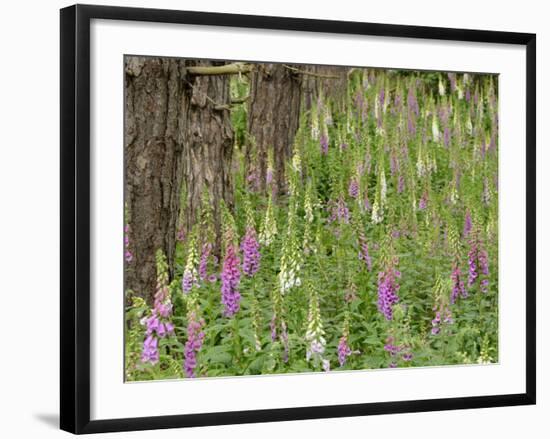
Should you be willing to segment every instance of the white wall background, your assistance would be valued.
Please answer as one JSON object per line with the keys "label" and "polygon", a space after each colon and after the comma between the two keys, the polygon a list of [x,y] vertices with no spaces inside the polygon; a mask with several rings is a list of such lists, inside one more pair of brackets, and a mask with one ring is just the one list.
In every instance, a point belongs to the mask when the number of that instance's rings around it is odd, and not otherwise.
{"label": "white wall background", "polygon": [[[3,5],[0,17],[0,45],[3,55],[0,60],[0,290],[2,297],[0,316],[0,435],[7,438],[28,437],[52,438],[67,435],[58,430],[58,370],[59,202],[58,103],[59,27],[58,10],[70,2],[26,0]],[[538,406],[306,421],[118,434],[104,437],[191,437],[195,439],[224,437],[255,438],[315,436],[319,438],[340,437],[405,437],[409,439],[442,436],[448,439],[455,438],[544,436],[548,429],[544,415],[550,413],[550,380],[545,379],[544,369],[548,367],[550,351],[548,345],[550,325],[544,318],[550,306],[543,296],[549,282],[544,276],[550,257],[546,249],[550,243],[550,237],[544,226],[549,219],[550,212],[544,201],[550,193],[550,175],[543,175],[544,168],[550,165],[550,154],[542,148],[548,135],[546,121],[550,115],[544,104],[550,100],[550,89],[543,80],[548,74],[550,32],[545,2],[532,0],[517,2],[462,0],[458,2],[400,0],[372,2],[352,0],[301,2],[282,0],[267,2],[240,0],[203,0],[199,3],[181,0],[105,0],[97,2],[89,0],[88,3],[287,16],[389,23],[488,29],[537,33],[538,42],[538,134],[538,352]]]}

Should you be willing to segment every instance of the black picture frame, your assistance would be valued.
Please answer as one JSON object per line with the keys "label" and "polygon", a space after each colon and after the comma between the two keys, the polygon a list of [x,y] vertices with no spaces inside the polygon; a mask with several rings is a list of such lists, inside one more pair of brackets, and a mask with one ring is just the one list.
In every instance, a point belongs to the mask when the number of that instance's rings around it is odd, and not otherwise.
{"label": "black picture frame", "polygon": [[[60,31],[61,58],[60,62],[61,108],[60,114],[61,148],[60,154],[61,176],[61,243],[61,278],[60,423],[62,429],[76,434],[276,421],[446,410],[535,404],[536,398],[536,128],[536,34],[351,22],[167,10],[81,5],[74,5],[61,10]],[[526,46],[526,188],[526,358],[525,393],[485,396],[307,407],[215,413],[188,414],[120,419],[90,420],[90,413],[90,123],[90,22],[94,19],[118,20],[299,31],[472,42],[512,44]]]}

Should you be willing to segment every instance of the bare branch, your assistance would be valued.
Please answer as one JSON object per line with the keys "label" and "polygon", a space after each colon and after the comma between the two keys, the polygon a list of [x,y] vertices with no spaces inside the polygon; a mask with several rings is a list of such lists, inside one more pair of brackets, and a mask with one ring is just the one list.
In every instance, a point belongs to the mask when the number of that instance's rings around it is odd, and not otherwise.
{"label": "bare branch", "polygon": [[248,94],[247,96],[236,98],[231,99],[231,103],[232,105],[241,104],[247,101],[250,97]]}
{"label": "bare branch", "polygon": [[327,79],[339,79],[339,77],[335,75],[331,75],[319,74],[296,68],[288,65],[284,65],[284,67],[296,73],[297,73],[309,76]]}
{"label": "bare branch", "polygon": [[220,75],[230,75],[234,74],[247,73],[251,72],[254,68],[251,64],[239,63],[232,63],[234,64],[229,64],[217,66],[191,66],[186,69],[189,74],[197,76]]}

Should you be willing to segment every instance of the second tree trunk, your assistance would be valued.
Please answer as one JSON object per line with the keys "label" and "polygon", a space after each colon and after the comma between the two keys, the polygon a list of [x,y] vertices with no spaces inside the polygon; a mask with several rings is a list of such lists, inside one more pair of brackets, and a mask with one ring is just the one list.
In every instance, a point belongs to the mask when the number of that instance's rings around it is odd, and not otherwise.
{"label": "second tree trunk", "polygon": [[287,161],[292,155],[294,138],[299,125],[299,121],[301,98],[301,75],[296,73],[282,64],[260,64],[257,71],[252,72],[248,113],[248,131],[250,137],[246,153],[247,168],[248,176],[253,175],[257,185],[261,190],[265,190],[268,155],[269,150],[273,151],[274,179],[275,187],[278,193],[286,192],[285,169]]}

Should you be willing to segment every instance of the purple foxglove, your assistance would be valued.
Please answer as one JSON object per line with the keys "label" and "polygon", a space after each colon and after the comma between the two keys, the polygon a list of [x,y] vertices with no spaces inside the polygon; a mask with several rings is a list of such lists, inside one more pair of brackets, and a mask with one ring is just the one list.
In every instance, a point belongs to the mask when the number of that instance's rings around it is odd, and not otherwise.
{"label": "purple foxglove", "polygon": [[352,178],[350,181],[348,189],[349,196],[352,198],[356,199],[359,195],[359,186],[358,182],[356,178]]}
{"label": "purple foxglove", "polygon": [[331,214],[328,221],[332,222],[349,223],[350,217],[350,213],[346,203],[343,196],[340,196],[336,202],[331,202]]}
{"label": "purple foxglove", "polygon": [[339,341],[338,346],[338,358],[340,365],[340,366],[344,366],[346,362],[348,356],[350,356],[352,352],[350,346],[349,348],[348,342],[346,337],[342,336]]}
{"label": "purple foxglove", "polygon": [[393,305],[399,302],[399,298],[397,294],[400,287],[396,280],[401,276],[399,271],[392,267],[390,267],[385,271],[379,272],[378,279],[378,309],[388,321],[393,319]]}
{"label": "purple foxglove", "polygon": [[159,360],[158,345],[158,338],[163,338],[174,333],[174,327],[170,320],[172,312],[172,306],[168,284],[168,267],[164,253],[160,250],[156,253],[157,279],[156,291],[154,297],[154,305],[150,315],[144,318],[144,322],[146,327],[146,337],[142,349],[142,362],[148,362],[154,365]]}
{"label": "purple foxglove", "polygon": [[450,300],[451,304],[455,304],[459,297],[466,298],[468,297],[468,293],[465,288],[464,283],[461,277],[461,272],[457,263],[455,265],[451,274],[452,289],[451,294]]}
{"label": "purple foxglove", "polygon": [[149,362],[150,364],[155,365],[159,360],[158,343],[158,339],[152,335],[149,335],[145,340],[143,346],[141,358],[141,362],[145,363]]}
{"label": "purple foxglove", "polygon": [[187,330],[187,339],[184,350],[184,369],[185,373],[188,378],[195,378],[195,371],[197,364],[197,355],[202,346],[205,335],[203,330],[204,324],[204,320],[202,319],[198,320],[194,311],[189,314]]}
{"label": "purple foxglove", "polygon": [[240,280],[240,262],[235,247],[232,243],[228,243],[226,250],[221,275],[221,289],[222,303],[224,306],[224,315],[227,317],[232,317],[239,311],[241,296],[238,289]]}
{"label": "purple foxglove", "polygon": [[415,92],[413,88],[414,87],[410,87],[408,91],[407,101],[409,112],[414,114],[417,118],[419,115],[419,107]]}
{"label": "purple foxglove", "polygon": [[250,226],[246,228],[246,232],[241,245],[241,249],[243,254],[242,271],[246,276],[251,277],[258,271],[261,256],[259,250],[259,244],[256,238],[256,232],[254,228]]}

